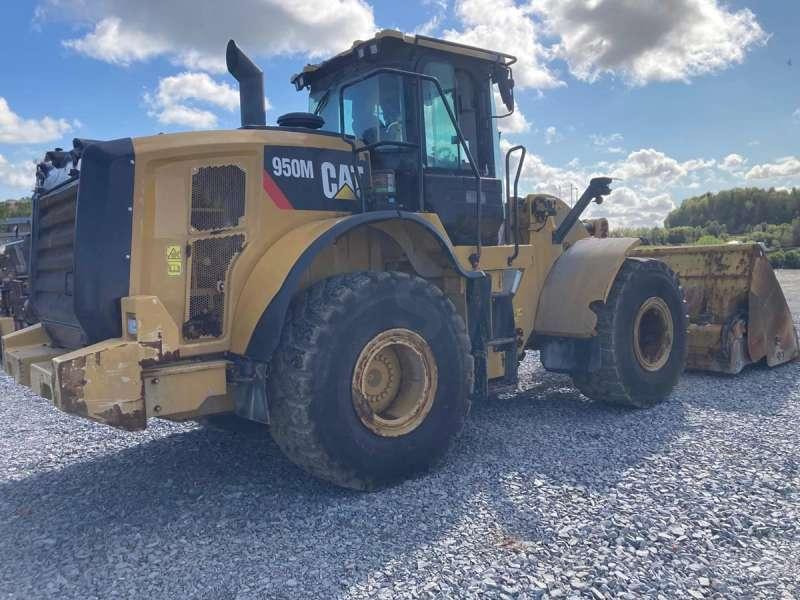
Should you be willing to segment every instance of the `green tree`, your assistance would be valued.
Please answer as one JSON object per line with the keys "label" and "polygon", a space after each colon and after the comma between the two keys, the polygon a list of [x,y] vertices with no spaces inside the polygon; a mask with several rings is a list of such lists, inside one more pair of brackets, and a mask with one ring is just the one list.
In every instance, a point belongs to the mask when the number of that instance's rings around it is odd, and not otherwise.
{"label": "green tree", "polygon": [[773,268],[783,268],[785,261],[785,253],[781,250],[768,254],[768,258],[770,263]]}
{"label": "green tree", "polygon": [[789,269],[800,269],[800,251],[796,250],[790,250],[785,253],[785,257],[783,267]]}
{"label": "green tree", "polygon": [[704,235],[696,240],[695,245],[719,245],[724,243],[724,240],[712,235]]}

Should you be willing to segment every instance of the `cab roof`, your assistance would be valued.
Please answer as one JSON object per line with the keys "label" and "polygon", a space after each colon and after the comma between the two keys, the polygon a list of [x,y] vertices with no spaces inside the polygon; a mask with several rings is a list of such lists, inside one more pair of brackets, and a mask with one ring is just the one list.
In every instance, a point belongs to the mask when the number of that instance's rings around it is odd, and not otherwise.
{"label": "cab roof", "polygon": [[387,29],[379,32],[372,38],[365,40],[356,40],[349,49],[340,53],[325,61],[315,64],[307,64],[301,72],[292,76],[291,81],[299,91],[310,84],[312,80],[329,74],[358,59],[377,54],[382,42],[398,43],[413,47],[422,47],[448,53],[497,64],[507,68],[516,62],[516,57],[506,53],[488,50],[459,43],[420,35],[413,35],[394,30]]}

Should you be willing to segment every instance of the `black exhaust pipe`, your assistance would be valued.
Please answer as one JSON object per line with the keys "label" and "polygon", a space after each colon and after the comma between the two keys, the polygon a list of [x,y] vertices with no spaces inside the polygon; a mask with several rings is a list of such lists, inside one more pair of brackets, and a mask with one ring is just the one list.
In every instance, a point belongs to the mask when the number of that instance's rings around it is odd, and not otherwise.
{"label": "black exhaust pipe", "polygon": [[241,128],[262,128],[266,126],[266,120],[264,98],[263,71],[254,64],[250,58],[239,49],[232,38],[227,44],[226,53],[226,62],[228,71],[239,82],[241,121]]}

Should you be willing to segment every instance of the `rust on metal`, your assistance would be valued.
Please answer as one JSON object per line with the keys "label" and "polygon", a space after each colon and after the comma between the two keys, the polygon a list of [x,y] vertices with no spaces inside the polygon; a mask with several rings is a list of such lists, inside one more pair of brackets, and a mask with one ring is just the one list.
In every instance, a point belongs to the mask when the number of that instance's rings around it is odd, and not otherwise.
{"label": "rust on metal", "polygon": [[127,430],[140,430],[146,428],[146,415],[141,376],[141,361],[157,357],[157,350],[136,343],[119,340],[109,340],[54,358],[55,376],[54,404],[63,411],[90,419],[111,426]]}
{"label": "rust on metal", "polygon": [[755,243],[712,246],[636,247],[631,255],[662,260],[677,274],[685,294],[687,313],[689,317],[689,352],[687,368],[734,374],[739,373],[747,364],[756,363],[766,358],[768,366],[776,366],[798,357],[798,345],[791,315],[779,283],[760,245]]}
{"label": "rust on metal", "polygon": [[352,378],[352,403],[363,425],[379,436],[394,437],[409,433],[422,423],[433,405],[438,385],[438,370],[432,350],[424,338],[414,331],[402,328],[393,328],[380,333],[367,343],[357,359]]}

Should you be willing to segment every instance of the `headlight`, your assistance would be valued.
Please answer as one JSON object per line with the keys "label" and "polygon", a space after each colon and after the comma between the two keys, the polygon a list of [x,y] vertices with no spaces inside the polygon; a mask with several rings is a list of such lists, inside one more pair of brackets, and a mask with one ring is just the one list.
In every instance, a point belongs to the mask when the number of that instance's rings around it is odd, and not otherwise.
{"label": "headlight", "polygon": [[128,313],[127,316],[127,333],[132,336],[136,336],[138,332],[137,320],[135,315]]}

